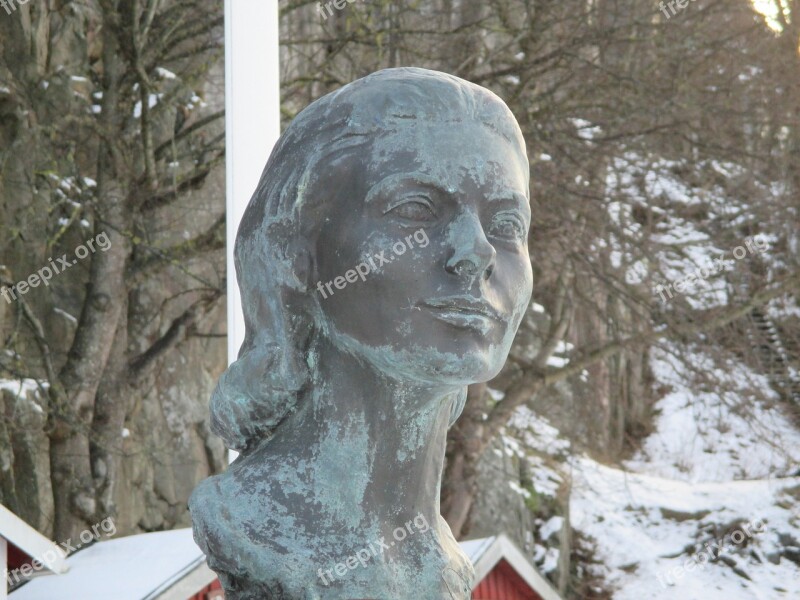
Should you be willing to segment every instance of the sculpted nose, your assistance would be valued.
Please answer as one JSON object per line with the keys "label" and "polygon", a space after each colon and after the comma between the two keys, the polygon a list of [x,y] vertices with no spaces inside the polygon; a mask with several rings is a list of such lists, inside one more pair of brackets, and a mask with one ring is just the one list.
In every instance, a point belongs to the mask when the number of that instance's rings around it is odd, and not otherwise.
{"label": "sculpted nose", "polygon": [[458,276],[462,276],[474,279],[482,275],[486,280],[490,277],[495,265],[496,251],[486,237],[480,219],[474,214],[464,211],[451,225],[448,231],[448,242],[451,248],[450,255],[445,266],[447,272]]}

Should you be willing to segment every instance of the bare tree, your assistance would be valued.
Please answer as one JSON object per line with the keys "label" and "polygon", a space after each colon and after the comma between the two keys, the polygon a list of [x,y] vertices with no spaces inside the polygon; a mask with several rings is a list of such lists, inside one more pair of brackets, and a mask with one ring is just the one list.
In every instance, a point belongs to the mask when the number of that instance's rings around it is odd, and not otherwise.
{"label": "bare tree", "polygon": [[[665,17],[657,4],[625,0],[528,2],[521,0],[496,0],[481,4],[442,0],[413,4],[398,2],[355,3],[324,19],[314,12],[312,2],[283,3],[282,22],[284,116],[288,119],[317,96],[380,67],[410,65],[445,70],[490,88],[504,98],[520,122],[528,144],[534,221],[529,242],[535,278],[534,300],[545,311],[545,321],[532,314],[524,322],[507,367],[489,386],[505,393],[502,401],[491,399],[484,385],[472,387],[463,415],[450,432],[442,511],[456,535],[467,534],[479,459],[517,407],[528,403],[552,418],[584,448],[612,461],[624,456],[650,428],[653,393],[649,388],[647,349],[660,340],[693,340],[713,347],[732,328],[749,319],[753,310],[796,293],[798,274],[796,259],[779,266],[753,261],[727,277],[729,305],[700,309],[681,296],[665,307],[653,288],[669,278],[662,268],[666,261],[689,256],[685,243],[664,241],[680,220],[701,230],[710,244],[728,250],[759,231],[775,233],[778,254],[795,238],[785,225],[797,216],[789,194],[764,193],[783,181],[796,191],[797,161],[791,162],[791,145],[779,140],[796,130],[797,80],[778,79],[775,59],[795,65],[798,37],[787,17],[783,32],[776,37],[748,2],[697,1],[679,16]],[[684,207],[650,183],[652,176],[675,182],[696,202]],[[749,215],[732,228],[711,199],[724,197]],[[538,398],[553,399],[553,385],[568,380],[575,394],[566,407],[547,405]],[[720,183],[722,164],[736,165],[737,174]],[[741,336],[734,345],[743,351],[748,343]]]}
{"label": "bare tree", "polygon": [[[39,381],[45,408],[52,512],[44,489],[37,498],[18,498],[13,492],[30,474],[20,469],[3,473],[6,502],[23,505],[35,499],[36,507],[13,506],[58,539],[76,538],[82,530],[108,516],[120,517],[122,533],[150,527],[167,527],[186,518],[185,493],[176,496],[169,476],[148,484],[130,472],[132,455],[162,466],[168,452],[154,436],[158,426],[133,438],[125,433],[143,409],[161,401],[152,388],[163,375],[160,370],[191,337],[204,334],[201,324],[218,305],[223,293],[224,213],[218,182],[216,200],[208,201],[199,191],[217,176],[224,154],[221,110],[210,107],[204,96],[217,93],[212,86],[221,54],[221,9],[219,4],[190,0],[101,0],[88,2],[28,3],[0,21],[3,147],[0,174],[3,221],[4,285],[11,287],[62,253],[70,255],[85,239],[105,235],[109,244],[44,287],[19,296],[0,316],[7,352],[1,364],[6,373]],[[208,465],[193,476],[194,480],[222,466],[222,449],[211,444]],[[140,507],[121,516],[116,508],[119,501]],[[221,354],[216,350],[206,368],[218,370]],[[139,515],[157,510],[161,501],[164,515],[139,519]]]}

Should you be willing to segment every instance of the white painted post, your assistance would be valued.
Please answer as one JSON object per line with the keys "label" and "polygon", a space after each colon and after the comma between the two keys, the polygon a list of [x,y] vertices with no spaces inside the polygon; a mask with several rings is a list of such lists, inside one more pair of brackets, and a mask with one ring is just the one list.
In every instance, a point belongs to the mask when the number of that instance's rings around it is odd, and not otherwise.
{"label": "white painted post", "polygon": [[3,580],[0,584],[0,600],[6,600],[7,598],[8,587],[7,570],[7,543],[6,539],[0,536],[0,564],[2,567]]}
{"label": "white painted post", "polygon": [[[280,133],[279,47],[278,28],[278,0],[225,0],[226,190],[228,362],[234,362],[244,337],[244,325],[233,259],[233,251],[236,233],[243,213],[255,188],[270,152]],[[231,451],[230,461],[237,455]]]}

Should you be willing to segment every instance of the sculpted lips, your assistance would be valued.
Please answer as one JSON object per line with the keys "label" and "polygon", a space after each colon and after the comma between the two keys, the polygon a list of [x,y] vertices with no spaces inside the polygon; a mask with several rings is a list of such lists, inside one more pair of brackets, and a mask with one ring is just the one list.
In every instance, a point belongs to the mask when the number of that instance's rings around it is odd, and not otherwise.
{"label": "sculpted lips", "polygon": [[429,310],[434,317],[457,327],[476,330],[484,334],[488,333],[492,325],[505,322],[500,313],[489,304],[472,296],[451,296],[424,300],[418,304]]}

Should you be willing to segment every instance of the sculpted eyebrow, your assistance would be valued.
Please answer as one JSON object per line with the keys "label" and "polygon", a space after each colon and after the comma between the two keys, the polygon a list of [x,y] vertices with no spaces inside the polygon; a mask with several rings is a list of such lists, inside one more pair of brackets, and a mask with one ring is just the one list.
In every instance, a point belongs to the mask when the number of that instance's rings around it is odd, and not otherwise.
{"label": "sculpted eyebrow", "polygon": [[489,202],[500,202],[512,200],[517,202],[522,209],[526,214],[530,214],[530,204],[528,198],[520,192],[510,190],[508,191],[486,197]]}
{"label": "sculpted eyebrow", "polygon": [[402,184],[415,184],[418,186],[432,189],[442,194],[447,195],[451,193],[430,176],[418,173],[399,173],[397,174],[388,176],[373,186],[368,192],[365,199],[365,203],[373,202],[379,199],[383,193],[392,187]]}

